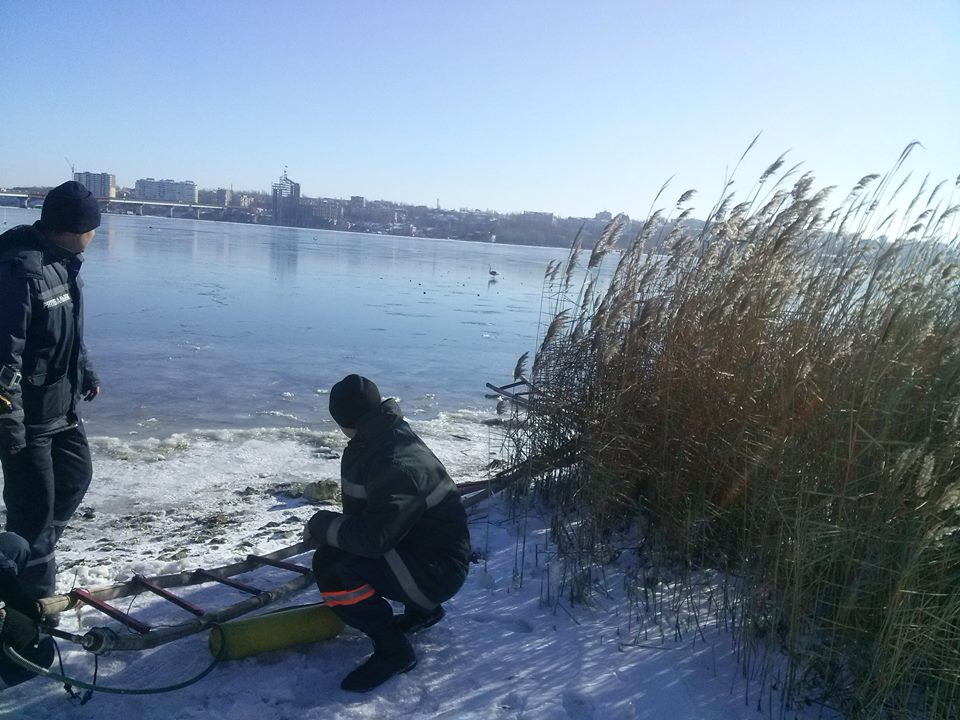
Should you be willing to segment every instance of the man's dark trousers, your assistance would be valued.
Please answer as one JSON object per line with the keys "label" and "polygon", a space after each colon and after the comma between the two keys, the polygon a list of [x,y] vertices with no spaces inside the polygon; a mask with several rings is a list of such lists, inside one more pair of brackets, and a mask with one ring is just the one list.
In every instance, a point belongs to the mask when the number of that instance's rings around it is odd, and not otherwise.
{"label": "man's dark trousers", "polygon": [[1,458],[4,476],[3,499],[7,509],[6,529],[19,535],[30,543],[31,555],[20,577],[24,590],[37,598],[49,596],[55,592],[56,564],[54,549],[70,518],[78,507],[92,479],[92,461],[82,423],[72,427],[47,436],[31,438],[23,449],[12,455],[5,455]]}
{"label": "man's dark trousers", "polygon": [[410,600],[403,591],[386,561],[382,558],[371,559],[357,556],[331,546],[323,546],[315,552],[312,564],[318,587],[326,604],[345,623],[373,637],[393,623],[393,610],[385,598],[409,604]]}

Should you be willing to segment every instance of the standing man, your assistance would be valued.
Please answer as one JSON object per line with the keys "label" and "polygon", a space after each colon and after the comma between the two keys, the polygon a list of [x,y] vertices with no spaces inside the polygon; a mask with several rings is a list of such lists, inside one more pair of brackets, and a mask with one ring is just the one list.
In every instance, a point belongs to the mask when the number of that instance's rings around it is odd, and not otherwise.
{"label": "standing man", "polygon": [[[441,603],[454,595],[465,582],[471,554],[466,514],[459,491],[442,464],[404,420],[398,404],[393,399],[383,400],[375,383],[354,373],[334,385],[330,393],[329,412],[349,440],[341,460],[342,514],[321,509],[309,520],[303,537],[320,545],[313,558],[313,568],[324,603],[344,622],[371,637],[375,653],[343,679],[341,689],[361,693],[373,689],[395,675],[412,670],[418,661],[405,634],[429,627],[445,617]],[[396,617],[386,598],[404,603],[404,613]]]}
{"label": "standing man", "polygon": [[83,340],[82,282],[78,275],[85,251],[101,221],[98,202],[81,183],[70,181],[53,188],[45,198],[39,222],[31,226],[18,226],[0,235],[0,459],[4,476],[3,497],[7,512],[6,528],[27,540],[31,553],[18,579],[25,592],[38,599],[54,593],[56,577],[55,546],[93,478],[91,457],[79,411],[79,399],[92,400],[99,394],[99,381],[92,368]]}

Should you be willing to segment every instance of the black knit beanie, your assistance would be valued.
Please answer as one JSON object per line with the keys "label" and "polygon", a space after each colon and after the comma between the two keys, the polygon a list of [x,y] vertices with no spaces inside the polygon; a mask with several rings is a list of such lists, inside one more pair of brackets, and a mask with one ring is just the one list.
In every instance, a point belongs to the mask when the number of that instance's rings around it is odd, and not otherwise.
{"label": "black knit beanie", "polygon": [[329,412],[337,424],[345,428],[356,429],[360,418],[368,412],[378,407],[382,401],[379,389],[373,381],[356,374],[352,374],[347,376],[333,386],[330,392],[329,405]]}
{"label": "black knit beanie", "polygon": [[43,227],[54,233],[67,232],[83,234],[100,226],[101,218],[99,204],[90,191],[81,183],[74,181],[68,181],[54,188],[46,196],[42,207],[40,222]]}

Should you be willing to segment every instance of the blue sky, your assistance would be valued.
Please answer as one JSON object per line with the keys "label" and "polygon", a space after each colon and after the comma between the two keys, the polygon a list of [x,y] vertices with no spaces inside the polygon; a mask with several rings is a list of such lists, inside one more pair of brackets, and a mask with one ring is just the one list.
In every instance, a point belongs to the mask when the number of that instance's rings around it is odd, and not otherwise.
{"label": "blue sky", "polygon": [[124,187],[144,177],[194,180],[200,187],[266,190],[286,167],[308,196],[345,197],[354,194],[411,203],[509,211],[533,210],[588,217],[603,209],[645,216],[659,187],[670,177],[669,201],[688,188],[697,188],[697,208],[706,211],[722,190],[724,178],[757,133],[762,136],[735,177],[742,192],[781,151],[816,174],[818,183],[847,189],[866,173],[888,170],[908,141],[924,143],[909,161],[913,172],[952,181],[960,171],[960,4],[959,0],[754,2],[565,1],[487,2],[71,2],[0,0],[0,185],[55,184],[71,176],[66,157],[80,170],[113,173]]}

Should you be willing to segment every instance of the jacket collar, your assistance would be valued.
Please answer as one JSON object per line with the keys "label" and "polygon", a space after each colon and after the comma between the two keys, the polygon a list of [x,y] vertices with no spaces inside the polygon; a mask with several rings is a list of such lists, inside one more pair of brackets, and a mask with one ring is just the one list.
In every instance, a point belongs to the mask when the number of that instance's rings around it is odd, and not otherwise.
{"label": "jacket collar", "polygon": [[398,423],[403,421],[402,412],[397,402],[391,398],[387,398],[376,408],[363,415],[358,421],[357,434],[349,441],[348,445],[359,445],[371,441],[379,435],[394,427]]}
{"label": "jacket collar", "polygon": [[44,254],[53,258],[64,262],[72,268],[78,269],[83,262],[84,258],[83,253],[73,253],[57,245],[49,240],[47,235],[42,228],[40,221],[36,221],[32,226],[37,244]]}

